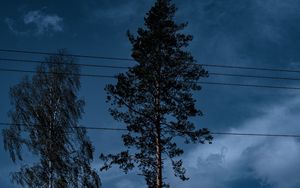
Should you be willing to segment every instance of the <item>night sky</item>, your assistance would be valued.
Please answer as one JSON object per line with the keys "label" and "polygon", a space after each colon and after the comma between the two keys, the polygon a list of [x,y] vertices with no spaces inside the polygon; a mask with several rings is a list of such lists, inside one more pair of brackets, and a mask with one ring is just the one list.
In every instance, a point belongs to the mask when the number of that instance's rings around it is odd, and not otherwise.
{"label": "night sky", "polygon": [[[199,64],[215,64],[300,70],[300,0],[178,0],[174,2],[178,8],[175,20],[179,22],[187,21],[189,25],[183,32],[194,36],[189,49]],[[0,48],[33,51],[55,52],[59,49],[66,48],[70,53],[88,55],[130,58],[131,47],[126,34],[127,29],[135,34],[138,27],[143,25],[143,18],[155,1],[151,0],[96,0],[74,1],[52,0],[38,1],[11,0],[9,1],[0,1]],[[215,135],[213,144],[180,145],[186,150],[182,157],[190,180],[183,182],[173,176],[172,171],[167,161],[164,174],[171,187],[178,188],[203,187],[210,188],[251,188],[255,187],[270,188],[300,188],[300,140],[296,138]],[[203,85],[202,90],[194,95],[198,106],[203,111],[204,116],[192,119],[199,128],[207,127],[213,132],[288,134],[300,134],[300,90],[295,90],[213,85]],[[104,90],[106,84],[116,82],[112,79],[82,77],[82,86],[79,96],[86,100],[85,113],[80,124],[92,127],[111,127],[120,128],[122,125],[112,119],[107,111],[109,105],[105,103],[106,96]],[[100,153],[113,153],[123,150],[119,132],[89,130],[88,134],[95,147],[94,168],[99,169],[102,163],[99,159]],[[136,175],[139,171],[132,171],[126,175],[116,167],[107,172],[100,172],[103,188],[140,188],[146,186],[143,177]],[[22,165],[34,162],[34,158],[24,150],[24,161],[14,164],[10,159],[8,153],[4,151],[2,133],[0,139],[0,187],[7,188],[19,187],[11,183],[9,173],[16,170]],[[0,122],[10,122],[7,113],[10,109],[9,89],[20,81],[26,74],[13,72],[0,72],[1,87],[0,94]],[[200,81],[293,87],[300,87],[300,81],[277,80],[250,78],[226,77],[212,75]],[[205,67],[209,72],[300,78],[297,73],[246,70]],[[132,66],[134,62],[79,58],[78,63]],[[34,70],[36,65],[24,62],[9,62],[0,60],[0,68]],[[0,58],[10,58],[34,60],[43,60],[45,56],[37,55],[0,52]],[[81,67],[82,73],[90,74],[113,75],[125,70]],[[1,130],[6,126],[1,126]]]}

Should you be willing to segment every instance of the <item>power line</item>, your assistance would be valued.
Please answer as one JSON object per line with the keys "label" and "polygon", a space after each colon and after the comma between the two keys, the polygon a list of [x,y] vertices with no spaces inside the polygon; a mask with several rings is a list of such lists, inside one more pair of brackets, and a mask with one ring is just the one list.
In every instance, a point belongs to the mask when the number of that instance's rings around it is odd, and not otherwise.
{"label": "power line", "polygon": [[[238,77],[251,78],[267,79],[280,80],[299,81],[300,81],[300,78],[287,77],[283,77],[265,76],[256,75],[242,74],[235,74],[227,73],[213,72],[209,72],[209,75],[220,76]],[[89,67],[104,68],[123,69],[127,69],[131,67],[126,66],[105,65],[90,64],[76,63],[75,63],[77,65],[84,67]],[[18,59],[6,58],[0,58],[0,61],[20,62],[24,62],[31,63],[40,64],[45,63],[45,61],[31,60]],[[61,63],[64,64],[71,64],[69,63]]]}
{"label": "power line", "polygon": [[258,133],[240,133],[226,132],[228,133],[220,132],[214,132],[210,134],[215,135],[219,135],[236,136],[250,136],[267,137],[287,137],[300,138],[300,135],[286,134],[274,134]]}
{"label": "power line", "polygon": [[[72,75],[78,76],[89,77],[104,78],[117,78],[114,76],[101,75],[95,74],[81,74],[67,73],[51,72],[46,72],[44,73],[51,74],[57,74]],[[10,69],[0,68],[0,71],[5,72],[13,72],[28,73],[36,73],[36,71],[26,70],[14,69]]]}
{"label": "power line", "polygon": [[[80,58],[100,59],[110,60],[125,61],[134,61],[133,59],[127,58],[110,57],[102,56],[85,55],[75,54],[66,54],[63,56],[70,56]],[[50,55],[59,55],[58,53],[44,52],[33,51],[19,50],[4,49],[0,49],[1,52],[19,53],[27,54]]]}
{"label": "power line", "polygon": [[295,90],[300,90],[300,87],[294,87],[278,86],[264,85],[248,84],[229,83],[217,82],[208,82],[200,81],[202,82],[197,82],[199,83],[209,85],[218,85],[229,86],[246,87],[250,87],[263,88],[274,89],[278,89]]}
{"label": "power line", "polygon": [[[78,127],[73,127],[71,128],[80,129],[95,130],[110,131],[127,131],[127,129],[117,128],[100,127],[92,127],[80,126],[76,126]],[[25,124],[9,123],[0,122],[0,125],[8,126],[15,125],[25,126]],[[29,126],[33,126],[35,125],[31,125]]]}
{"label": "power line", "polygon": [[[112,68],[123,69],[127,69],[131,67],[123,66],[106,65],[89,64],[78,63],[74,63],[74,64],[85,67],[89,67],[106,68]],[[33,60],[18,59],[6,58],[0,58],[1,61],[19,62],[20,62],[40,64],[45,63],[45,61]],[[71,63],[63,63],[61,64],[65,64],[67,65]]]}
{"label": "power line", "polygon": [[[300,138],[300,135],[296,134],[276,134],[258,133],[242,133],[224,132],[210,132],[211,135],[218,135],[235,136],[248,136],[265,137],[287,137],[296,138]],[[103,131],[127,131],[127,129],[117,128],[99,127],[94,127],[76,126],[78,127],[73,127],[71,128],[80,129],[94,130]],[[12,125],[16,125],[25,126],[25,124],[20,124],[8,123],[0,122],[0,125],[10,126]],[[33,126],[35,125],[31,125],[29,126]]]}
{"label": "power line", "polygon": [[[246,66],[227,65],[217,64],[200,64],[207,67],[230,68],[231,69],[257,70],[262,71],[286,72],[297,73],[300,73],[300,70],[285,69],[279,68],[254,67]],[[65,56],[69,56],[81,58],[101,59],[109,60],[122,61],[135,61],[134,59],[130,58],[111,57],[105,56],[96,56],[90,55],[72,54],[68,54]],[[43,52],[37,51],[20,50],[4,49],[0,49],[0,52],[18,53],[29,54],[48,55],[58,55],[58,53]]]}
{"label": "power line", "polygon": [[[252,87],[261,88],[274,89],[293,90],[300,90],[300,87],[296,87],[280,86],[265,85],[249,84],[228,83],[219,82],[216,82],[198,81],[200,82],[196,82],[196,83],[208,85],[219,85],[228,86],[247,87]],[[91,74],[78,74],[66,73],[50,72],[46,72],[44,73],[57,74],[76,75],[84,77],[88,77],[103,78],[117,78],[114,76],[105,75]],[[25,70],[13,69],[8,69],[0,68],[0,71],[5,72],[12,72],[31,73],[36,73],[36,71]]]}
{"label": "power line", "polygon": [[282,72],[299,73],[300,73],[300,70],[284,69],[276,68],[272,68],[256,67],[242,66],[230,65],[214,64],[201,64],[201,65],[209,67],[226,68],[232,69],[236,69],[251,70],[265,71]]}
{"label": "power line", "polygon": [[253,78],[267,79],[280,80],[298,81],[300,80],[300,78],[286,77],[281,77],[265,76],[256,75],[242,74],[238,74],[224,73],[208,72],[209,75],[222,76],[236,77]]}

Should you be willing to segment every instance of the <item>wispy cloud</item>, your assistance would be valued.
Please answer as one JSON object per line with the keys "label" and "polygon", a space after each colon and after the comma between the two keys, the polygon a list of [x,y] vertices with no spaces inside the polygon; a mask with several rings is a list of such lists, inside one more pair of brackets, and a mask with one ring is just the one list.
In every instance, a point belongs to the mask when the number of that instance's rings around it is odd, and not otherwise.
{"label": "wispy cloud", "polygon": [[37,35],[38,34],[43,34],[46,32],[51,32],[49,31],[58,32],[63,31],[63,25],[62,27],[63,21],[64,20],[60,17],[54,14],[52,15],[48,15],[39,10],[35,10],[37,11],[31,11],[26,14],[23,19],[24,23],[28,25],[31,24],[33,24],[36,28]]}
{"label": "wispy cloud", "polygon": [[137,187],[141,188],[145,188],[145,186],[144,186],[138,182],[133,180],[126,179],[122,179],[116,183],[115,187],[118,188],[137,188]]}
{"label": "wispy cloud", "polygon": [[49,34],[57,32],[62,32],[63,30],[63,18],[55,14],[46,14],[43,9],[40,10],[30,11],[27,13],[22,17],[22,22],[19,24],[22,24],[23,28],[21,29],[17,29],[21,27],[17,27],[16,20],[15,20],[11,18],[5,18],[5,22],[8,26],[9,29],[16,35],[30,35],[28,34],[40,35]]}
{"label": "wispy cloud", "polygon": [[124,3],[124,2],[117,5],[119,6],[113,5],[106,7],[99,7],[95,9],[93,9],[90,17],[90,21],[94,22],[97,21],[107,21],[114,24],[127,23],[137,13],[140,5],[141,4],[135,1],[129,1],[131,2]]}
{"label": "wispy cloud", "polygon": [[5,18],[4,21],[7,25],[10,31],[16,35],[25,35],[28,33],[24,31],[20,31],[16,28],[16,24],[14,19],[9,18]]}

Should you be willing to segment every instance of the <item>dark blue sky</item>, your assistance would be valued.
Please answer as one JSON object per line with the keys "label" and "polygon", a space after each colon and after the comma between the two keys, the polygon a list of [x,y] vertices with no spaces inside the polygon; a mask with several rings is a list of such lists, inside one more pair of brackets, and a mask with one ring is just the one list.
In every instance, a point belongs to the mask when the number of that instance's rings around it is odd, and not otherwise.
{"label": "dark blue sky", "polygon": [[[175,1],[178,9],[176,21],[188,21],[189,25],[184,32],[192,34],[194,39],[189,48],[199,64],[218,64],[243,66],[300,69],[300,0],[193,0]],[[71,53],[129,58],[131,47],[125,32],[129,30],[134,33],[138,27],[142,25],[145,14],[153,4],[155,0],[115,0],[57,1],[34,1],[13,0],[0,2],[0,49],[11,49],[55,52],[58,48],[67,48]],[[300,147],[298,139],[216,136],[213,145],[183,145],[186,151],[183,157],[191,180],[183,183],[173,177],[171,170],[167,167],[164,172],[172,187],[179,188],[197,187],[218,188],[250,187],[277,188],[293,188],[300,187]],[[212,131],[235,132],[300,134],[299,118],[300,114],[300,96],[298,91],[203,85],[203,89],[195,95],[197,104],[204,113],[203,117],[194,120],[199,127],[209,127]],[[81,123],[89,126],[118,127],[121,125],[109,116],[105,102],[104,86],[114,80],[93,78],[82,78],[82,87],[80,96],[86,100],[85,114]],[[98,170],[101,163],[98,159],[100,152],[118,152],[122,146],[119,132],[97,132],[93,131],[88,133],[96,148],[94,165]],[[115,167],[110,171],[101,173],[104,188],[137,188],[144,187],[144,180],[134,172],[125,175]],[[0,72],[1,85],[0,100],[0,122],[8,122],[7,112],[10,108],[8,91],[10,87],[18,83],[25,74]],[[289,86],[300,87],[298,81],[289,81],[236,78],[212,76],[204,81],[216,81],[232,83]],[[9,172],[17,169],[21,165],[11,163],[8,153],[4,153],[3,144],[0,144],[0,187],[10,188],[14,187],[9,180]],[[294,74],[227,69],[207,68],[211,72],[300,77],[300,75]],[[16,63],[0,61],[0,68],[14,68],[30,70],[34,69],[34,64]],[[41,60],[44,56],[0,52],[0,58],[19,58]],[[104,60],[79,59],[80,63],[116,65],[131,65],[133,62],[116,62]],[[119,70],[82,68],[83,73],[111,75],[116,74]]]}

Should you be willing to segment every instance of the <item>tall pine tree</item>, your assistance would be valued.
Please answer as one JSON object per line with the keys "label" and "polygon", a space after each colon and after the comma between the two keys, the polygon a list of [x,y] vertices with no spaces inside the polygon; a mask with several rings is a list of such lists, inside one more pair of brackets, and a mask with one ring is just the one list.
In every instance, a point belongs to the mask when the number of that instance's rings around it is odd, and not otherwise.
{"label": "tall pine tree", "polygon": [[83,111],[84,101],[77,98],[77,93],[80,86],[79,66],[75,64],[75,59],[61,50],[58,55],[54,55],[47,58],[43,64],[38,67],[35,75],[31,78],[27,77],[22,80],[22,82],[11,88],[10,95],[13,108],[10,112],[12,125],[3,131],[5,149],[9,152],[11,157],[14,162],[18,160],[22,160],[26,150],[22,149],[25,146],[32,154],[36,156],[36,162],[32,165],[28,165],[31,161],[21,167],[20,171],[12,173],[12,180],[22,186],[37,188],[43,187],[52,188],[65,188],[70,187],[79,188],[83,187],[92,188],[98,188],[100,185],[100,180],[95,170],[92,169],[90,164],[93,159],[93,147],[87,135],[85,129],[78,127],[78,121],[81,116]]}
{"label": "tall pine tree", "polygon": [[210,142],[212,139],[207,129],[197,129],[189,119],[191,117],[202,116],[201,111],[196,108],[195,104],[196,100],[193,97],[193,92],[201,89],[200,85],[196,82],[202,77],[207,77],[208,73],[198,64],[197,64],[192,56],[186,49],[188,43],[192,40],[192,36],[183,34],[179,32],[187,26],[187,23],[180,24],[174,23],[174,17],[176,10],[175,5],[169,0],[157,0],[155,4],[147,14],[145,18],[145,26],[138,29],[138,34],[136,37],[128,32],[129,39],[132,45],[132,56],[137,63],[124,74],[122,73],[117,76],[117,85],[107,85],[106,90],[108,94],[107,98],[111,105],[110,111],[112,116],[117,120],[122,122],[126,125],[128,132],[122,136],[124,144],[128,149],[118,154],[101,155],[100,157],[106,162],[101,170],[106,170],[114,164],[118,164],[126,173],[130,170],[137,166],[141,171],[149,188],[159,188],[168,186],[163,177],[164,158],[167,157],[171,160],[175,176],[183,180],[189,179],[185,176],[185,170],[182,164],[182,160],[176,160],[184,151],[176,145],[176,137],[180,137],[184,138],[186,143],[194,143],[198,142],[203,143],[206,141]]}

